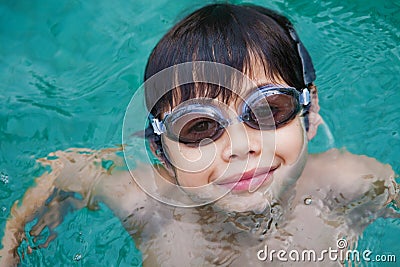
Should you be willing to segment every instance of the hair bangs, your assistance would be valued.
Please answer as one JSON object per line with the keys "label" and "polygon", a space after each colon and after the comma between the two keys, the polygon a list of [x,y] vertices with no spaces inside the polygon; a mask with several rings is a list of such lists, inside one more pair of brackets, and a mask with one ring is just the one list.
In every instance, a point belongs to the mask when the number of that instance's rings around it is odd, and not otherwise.
{"label": "hair bangs", "polygon": [[[302,80],[302,65],[297,53],[297,49],[284,26],[289,23],[287,19],[267,9],[250,6],[237,6],[221,4],[215,4],[203,8],[188,16],[176,25],[164,36],[151,53],[145,72],[145,81],[153,75],[165,69],[182,63],[202,61],[220,63],[231,67],[243,73],[253,80],[264,78],[273,83],[283,81],[289,85],[299,89],[304,87]],[[203,97],[208,98],[217,98],[227,104],[231,101],[236,99],[245,88],[235,75],[215,73],[222,76],[219,83],[197,82],[197,78],[207,71],[197,69],[191,73],[194,83],[180,84],[180,76],[175,73],[170,77],[178,86],[168,87],[155,87],[150,90],[146,89],[146,99],[148,108],[153,115],[157,116],[183,102],[193,98]]]}

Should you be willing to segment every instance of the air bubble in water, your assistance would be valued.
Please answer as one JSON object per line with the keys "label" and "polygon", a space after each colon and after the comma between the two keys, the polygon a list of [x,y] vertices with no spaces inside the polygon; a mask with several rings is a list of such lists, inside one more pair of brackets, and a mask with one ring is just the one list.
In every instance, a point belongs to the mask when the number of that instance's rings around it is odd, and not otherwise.
{"label": "air bubble in water", "polygon": [[9,175],[6,173],[2,171],[1,173],[0,171],[0,181],[4,184],[8,184],[9,182]]}
{"label": "air bubble in water", "polygon": [[74,261],[80,261],[82,259],[82,255],[79,253],[75,254],[75,256],[73,258]]}

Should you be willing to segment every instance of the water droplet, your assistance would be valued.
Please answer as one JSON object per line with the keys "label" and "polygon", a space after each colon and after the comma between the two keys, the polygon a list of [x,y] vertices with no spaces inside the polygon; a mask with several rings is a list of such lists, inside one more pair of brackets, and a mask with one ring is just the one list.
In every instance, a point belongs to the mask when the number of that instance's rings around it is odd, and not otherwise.
{"label": "water droplet", "polygon": [[271,213],[273,214],[277,214],[278,211],[277,208],[273,207],[271,209]]}
{"label": "water droplet", "polygon": [[308,197],[304,199],[304,203],[305,205],[309,205],[313,202],[312,201],[311,197]]}
{"label": "water droplet", "polygon": [[254,225],[254,227],[252,227],[251,231],[252,233],[256,233],[260,227],[261,226],[260,222],[256,222]]}
{"label": "water droplet", "polygon": [[263,228],[262,235],[267,235],[265,234],[269,231],[268,230],[266,227],[264,230]]}
{"label": "water droplet", "polygon": [[8,184],[9,182],[9,175],[6,173],[2,171],[1,173],[0,171],[0,181],[4,184]]}
{"label": "water droplet", "polygon": [[75,256],[73,258],[74,261],[80,261],[82,259],[82,255],[79,253],[75,254]]}

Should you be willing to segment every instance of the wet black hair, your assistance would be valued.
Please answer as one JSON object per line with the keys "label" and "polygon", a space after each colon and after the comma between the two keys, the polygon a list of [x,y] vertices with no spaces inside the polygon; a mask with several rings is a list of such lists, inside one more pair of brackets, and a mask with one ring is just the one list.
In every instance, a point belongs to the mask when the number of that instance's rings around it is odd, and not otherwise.
{"label": "wet black hair", "polygon": [[[285,17],[272,10],[260,6],[252,5],[212,4],[199,9],[186,17],[175,25],[158,43],[149,57],[145,71],[145,81],[157,73],[169,67],[182,63],[196,61],[210,61],[224,64],[243,72],[251,77],[255,63],[264,70],[265,76],[273,81],[281,79],[290,86],[300,90],[309,86],[316,79],[310,56],[300,41],[290,21]],[[160,88],[145,90],[147,107],[154,117],[158,117],[162,111],[186,100],[202,96],[212,98],[220,97],[227,104],[233,96],[233,92],[220,86],[207,84],[200,86],[192,84],[185,84],[171,91]]]}

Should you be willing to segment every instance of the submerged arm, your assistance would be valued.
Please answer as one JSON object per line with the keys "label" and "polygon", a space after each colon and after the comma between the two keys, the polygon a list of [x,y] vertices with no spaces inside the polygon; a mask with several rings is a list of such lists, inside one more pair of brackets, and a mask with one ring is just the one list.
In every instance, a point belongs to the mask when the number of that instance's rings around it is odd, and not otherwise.
{"label": "submerged arm", "polygon": [[[115,154],[119,149],[107,149],[99,151],[94,151],[86,149],[71,149],[67,151],[59,151],[49,154],[49,156],[38,160],[41,164],[49,166],[51,170],[35,180],[35,186],[28,189],[21,201],[16,201],[11,210],[10,217],[6,223],[5,232],[2,242],[3,248],[0,252],[0,266],[7,266],[16,265],[19,260],[17,249],[21,242],[27,239],[25,231],[25,227],[27,223],[37,219],[37,223],[33,227],[29,234],[37,237],[46,226],[52,231],[62,221],[65,214],[72,210],[84,207],[96,208],[96,199],[102,197],[100,193],[109,194],[114,194],[116,190],[117,186],[109,182],[115,179],[110,179],[112,171],[123,165],[123,159]],[[108,180],[109,191],[98,192],[94,189],[101,184],[103,180]],[[39,244],[38,247],[28,247],[27,254],[33,249],[45,246],[56,236],[53,232],[44,244]],[[114,180],[118,183],[118,178]],[[25,254],[22,252],[22,258]]]}

